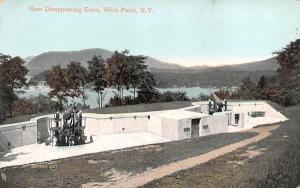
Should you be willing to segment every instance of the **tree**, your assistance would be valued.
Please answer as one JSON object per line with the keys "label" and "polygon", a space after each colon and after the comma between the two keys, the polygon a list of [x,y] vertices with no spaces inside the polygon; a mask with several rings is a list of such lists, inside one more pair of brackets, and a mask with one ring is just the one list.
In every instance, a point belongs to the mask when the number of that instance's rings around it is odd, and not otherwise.
{"label": "tree", "polygon": [[110,86],[116,86],[117,89],[119,93],[121,100],[123,99],[123,93],[124,87],[129,88],[130,81],[129,80],[129,71],[126,66],[127,66],[128,59],[127,54],[129,54],[129,52],[128,50],[124,50],[124,51],[120,53],[117,51],[115,51],[113,55],[109,58],[107,59],[106,68],[106,77],[108,82]]}
{"label": "tree", "polygon": [[136,93],[138,93],[138,97],[137,98],[139,102],[151,102],[156,99],[159,95],[159,93],[155,88],[156,82],[152,74],[148,71],[147,71],[143,73],[141,79],[140,78],[140,83],[138,86],[139,91]]}
{"label": "tree", "polygon": [[94,86],[94,90],[97,92],[98,96],[98,100],[97,100],[99,108],[102,108],[103,104],[103,96],[104,98],[103,92],[107,86],[107,82],[105,74],[105,64],[104,59],[100,56],[94,56],[91,60],[86,63],[88,63],[89,77],[90,81],[92,82]]}
{"label": "tree", "polygon": [[249,77],[242,79],[242,86],[240,88],[240,96],[244,99],[254,99],[255,97],[256,91],[255,93],[255,88],[256,88],[254,83],[252,81],[250,77]]}
{"label": "tree", "polygon": [[277,84],[269,84],[264,87],[264,88],[259,91],[258,98],[260,99],[267,100],[271,100],[275,102],[280,104],[284,104],[285,103],[285,99],[284,99],[282,90],[280,88]]}
{"label": "tree", "polygon": [[1,83],[0,88],[0,123],[5,120],[6,116],[7,111],[8,113],[8,108],[6,102],[6,96],[5,98],[6,93],[5,89],[1,86],[3,86]]}
{"label": "tree", "polygon": [[87,86],[88,80],[88,72],[85,67],[82,66],[80,62],[72,62],[66,67],[68,77],[70,80],[72,87],[73,85],[73,90],[77,92],[77,95],[82,97],[82,100],[85,107],[86,105],[85,100],[86,102],[87,97],[85,94],[86,84]]}
{"label": "tree", "polygon": [[300,102],[300,39],[290,42],[283,50],[274,53],[278,55],[277,60],[280,66],[278,70],[279,84],[280,85],[282,90],[283,90],[283,94],[286,99],[285,101],[285,105],[295,104]]}
{"label": "tree", "polygon": [[0,58],[0,88],[2,95],[1,93],[0,99],[5,105],[9,112],[10,117],[14,116],[13,115],[13,105],[14,101],[18,98],[16,94],[17,90],[22,88],[22,87],[27,85],[25,76],[28,72],[28,69],[24,66],[25,62],[24,60],[17,56],[12,58],[11,56],[7,55],[1,55]]}
{"label": "tree", "polygon": [[259,82],[258,80],[257,88],[260,90],[264,89],[267,85],[267,80],[265,76],[263,76],[265,75],[261,76]]}
{"label": "tree", "polygon": [[53,89],[49,92],[49,96],[54,97],[56,97],[58,99],[60,111],[63,107],[63,103],[66,102],[67,102],[67,97],[73,97],[71,98],[78,97],[79,95],[77,90],[76,92],[76,86],[74,86],[74,82],[72,82],[68,74],[68,73],[67,69],[63,68],[62,68],[59,66],[53,66],[49,74],[49,76],[47,81],[48,85]]}
{"label": "tree", "polygon": [[133,96],[135,102],[136,94],[136,90],[142,83],[144,76],[144,74],[149,74],[148,73],[146,73],[147,67],[147,66],[145,63],[145,59],[148,57],[142,56],[132,56],[132,55],[128,57],[128,62],[126,68],[127,68],[126,75],[128,78],[125,79],[128,80],[130,85],[133,89]]}

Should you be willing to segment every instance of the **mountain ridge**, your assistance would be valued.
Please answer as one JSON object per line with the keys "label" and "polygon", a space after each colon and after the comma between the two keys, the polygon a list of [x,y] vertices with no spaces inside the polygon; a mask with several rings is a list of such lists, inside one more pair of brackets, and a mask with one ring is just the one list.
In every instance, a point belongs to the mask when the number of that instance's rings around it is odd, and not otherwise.
{"label": "mountain ridge", "polygon": [[[104,49],[100,48],[91,48],[75,51],[51,51],[40,54],[36,56],[32,56],[25,58],[26,62],[25,66],[29,69],[29,76],[34,76],[39,74],[52,68],[52,66],[59,65],[65,67],[72,61],[76,61],[81,62],[83,66],[87,67],[87,61],[91,59],[94,55],[98,56],[100,55],[106,59],[110,57],[114,52]],[[226,65],[218,66],[214,67],[205,65],[201,66],[185,67],[174,63],[164,62],[152,57],[148,57],[146,60],[146,64],[147,64],[151,72],[167,72],[180,73],[184,72],[188,73],[193,72],[193,73],[197,72],[201,73],[202,72],[227,71],[233,71],[231,70],[240,71],[276,71],[279,66],[276,62],[275,57],[270,58],[265,60],[245,63],[232,65]]]}
{"label": "mountain ridge", "polygon": [[[29,74],[30,76],[34,76],[38,74],[47,70],[49,70],[53,67],[51,66],[60,65],[65,68],[71,61],[74,61],[81,62],[83,66],[87,67],[87,61],[91,59],[94,55],[98,56],[100,55],[105,59],[109,58],[113,53],[113,52],[105,49],[99,48],[93,48],[89,49],[85,49],[76,51],[52,51],[43,53],[36,56],[27,62],[25,65],[29,70]],[[179,69],[183,69],[185,68],[181,66],[176,64],[162,62],[152,57],[148,57],[146,60],[146,64],[148,65],[150,69],[169,69],[174,70]],[[24,58],[27,59],[29,58]]]}

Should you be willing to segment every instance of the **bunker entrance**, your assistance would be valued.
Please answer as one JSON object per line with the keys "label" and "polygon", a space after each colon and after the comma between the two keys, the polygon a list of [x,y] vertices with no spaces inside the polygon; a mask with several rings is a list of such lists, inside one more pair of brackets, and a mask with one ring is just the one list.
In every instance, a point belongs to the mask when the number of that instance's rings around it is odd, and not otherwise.
{"label": "bunker entrance", "polygon": [[235,114],[235,124],[238,124],[240,119],[240,114]]}
{"label": "bunker entrance", "polygon": [[191,124],[191,136],[192,138],[199,137],[199,130],[200,118],[196,119],[192,119]]}

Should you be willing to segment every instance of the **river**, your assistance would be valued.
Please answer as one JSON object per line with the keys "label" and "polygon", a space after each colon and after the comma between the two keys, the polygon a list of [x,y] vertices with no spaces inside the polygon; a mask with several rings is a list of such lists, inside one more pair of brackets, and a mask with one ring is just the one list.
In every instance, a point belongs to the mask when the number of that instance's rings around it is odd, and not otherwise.
{"label": "river", "polygon": [[[158,88],[158,90],[162,93],[167,91],[171,91],[173,92],[177,91],[181,91],[186,93],[187,97],[192,98],[197,97],[201,94],[209,95],[212,91],[215,91],[219,89],[214,88],[207,88],[195,87],[187,88],[183,87],[181,88]],[[24,90],[25,92],[21,94],[19,94],[19,97],[23,97],[28,98],[32,96],[37,96],[40,94],[44,95],[48,95],[49,90],[45,89],[34,89],[30,88],[32,89]],[[90,105],[90,108],[95,108],[98,106],[97,99],[97,94],[94,90],[87,89],[86,92],[87,99],[86,102],[87,105]],[[105,97],[103,103],[104,105],[108,103],[109,99],[113,97],[115,92],[118,90],[109,88],[105,90]],[[82,103],[82,99],[78,98],[73,99],[71,98],[70,97],[69,102],[69,103],[73,103],[74,102],[78,103]],[[133,94],[133,93],[134,92],[125,90],[124,92],[124,96],[134,95]]]}

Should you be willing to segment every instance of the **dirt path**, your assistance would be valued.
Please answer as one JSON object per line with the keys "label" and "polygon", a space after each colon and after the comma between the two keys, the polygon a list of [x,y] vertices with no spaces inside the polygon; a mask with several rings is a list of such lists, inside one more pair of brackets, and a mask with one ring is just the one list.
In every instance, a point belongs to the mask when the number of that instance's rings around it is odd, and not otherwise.
{"label": "dirt path", "polygon": [[231,152],[237,149],[244,147],[248,145],[259,141],[271,135],[271,131],[277,129],[280,125],[271,125],[273,126],[268,126],[256,128],[247,131],[250,132],[255,132],[259,133],[259,134],[251,138],[235,143],[225,146],[207,153],[172,163],[152,169],[143,173],[139,174],[129,177],[124,177],[117,180],[113,182],[99,183],[89,183],[81,186],[85,188],[90,187],[104,187],[129,188],[141,186],[147,183],[152,181],[174,173],[179,171],[188,169],[206,162],[213,159]]}

